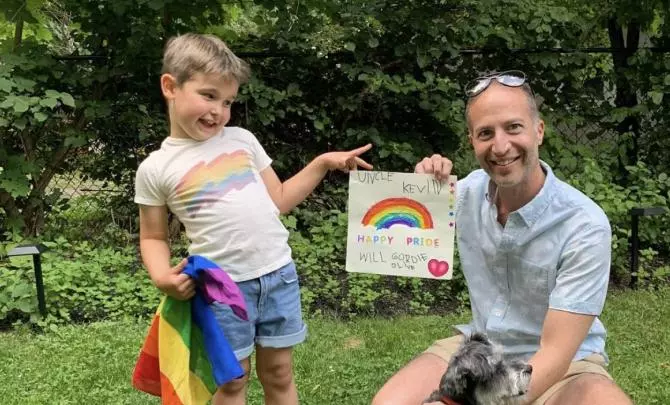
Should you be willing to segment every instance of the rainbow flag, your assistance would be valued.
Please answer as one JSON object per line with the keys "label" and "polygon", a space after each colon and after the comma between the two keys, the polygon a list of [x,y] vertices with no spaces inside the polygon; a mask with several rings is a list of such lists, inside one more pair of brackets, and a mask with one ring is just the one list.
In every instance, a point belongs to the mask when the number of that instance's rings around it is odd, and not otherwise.
{"label": "rainbow flag", "polygon": [[218,387],[232,380],[242,377],[244,372],[208,305],[214,301],[229,305],[235,314],[241,319],[248,320],[243,295],[233,280],[214,263],[201,256],[190,256],[183,272],[193,278],[198,285],[195,296],[190,301],[180,301],[167,296],[163,298],[154,317],[134,369],[132,377],[132,385],[138,390],[160,397],[163,405],[195,405],[206,404],[211,398]]}

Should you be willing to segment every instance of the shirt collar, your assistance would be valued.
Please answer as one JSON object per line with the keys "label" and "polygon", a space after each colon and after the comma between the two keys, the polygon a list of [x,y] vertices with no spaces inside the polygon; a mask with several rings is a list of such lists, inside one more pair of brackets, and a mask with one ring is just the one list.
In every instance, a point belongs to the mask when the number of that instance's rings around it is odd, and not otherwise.
{"label": "shirt collar", "polygon": [[[556,186],[556,178],[548,164],[540,159],[540,164],[545,173],[545,180],[543,186],[535,197],[529,202],[519,209],[509,214],[517,214],[525,223],[527,227],[531,227],[540,217],[547,207],[553,198]],[[491,204],[495,204],[497,187],[489,179],[488,191],[486,194],[486,199]]]}

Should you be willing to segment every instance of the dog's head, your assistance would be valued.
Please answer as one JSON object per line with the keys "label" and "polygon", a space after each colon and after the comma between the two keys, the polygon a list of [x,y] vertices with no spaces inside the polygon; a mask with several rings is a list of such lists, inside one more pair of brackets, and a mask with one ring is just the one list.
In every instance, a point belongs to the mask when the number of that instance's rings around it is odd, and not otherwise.
{"label": "dog's head", "polygon": [[441,401],[447,403],[456,403],[462,405],[513,405],[520,404],[528,390],[532,369],[529,364],[519,361],[507,361],[503,358],[502,351],[496,346],[491,343],[485,335],[476,333],[471,336],[467,337],[459,349],[451,358],[447,370],[441,379],[439,389],[433,392],[425,402]]}

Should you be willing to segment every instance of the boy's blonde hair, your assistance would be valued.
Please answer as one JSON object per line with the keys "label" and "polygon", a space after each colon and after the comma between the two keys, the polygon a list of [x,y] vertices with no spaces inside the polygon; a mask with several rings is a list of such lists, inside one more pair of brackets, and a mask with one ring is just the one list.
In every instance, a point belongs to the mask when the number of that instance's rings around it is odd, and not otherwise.
{"label": "boy's blonde hair", "polygon": [[178,85],[182,84],[198,73],[207,74],[221,74],[224,78],[235,80],[239,85],[248,81],[250,74],[250,69],[248,64],[233,53],[221,39],[213,35],[203,34],[187,33],[169,39],[166,44],[163,56],[163,64],[161,74],[168,73],[174,76]]}

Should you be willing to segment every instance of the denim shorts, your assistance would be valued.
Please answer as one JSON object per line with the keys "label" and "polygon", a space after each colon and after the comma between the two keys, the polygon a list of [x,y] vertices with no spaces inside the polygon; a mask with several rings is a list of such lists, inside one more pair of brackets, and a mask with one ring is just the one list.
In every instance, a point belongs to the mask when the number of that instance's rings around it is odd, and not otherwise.
{"label": "denim shorts", "polygon": [[255,345],[273,348],[284,348],[291,347],[303,342],[306,338],[307,329],[302,318],[299,284],[295,264],[292,262],[276,270],[258,278],[236,283],[244,295],[249,320],[245,321],[236,317],[228,305],[213,302],[210,306],[228,342],[239,360],[249,357],[254,349]]}

